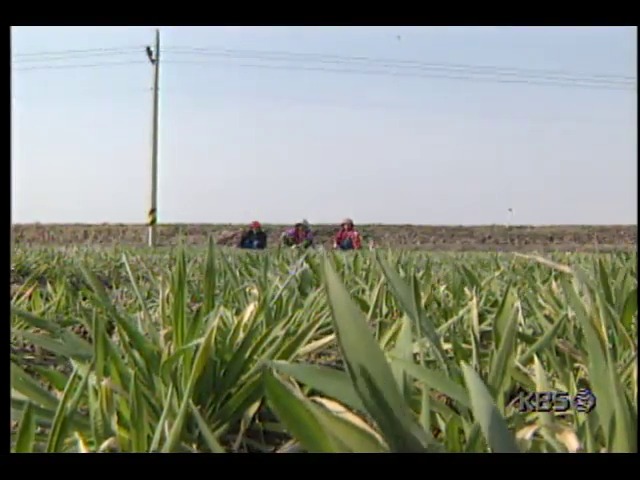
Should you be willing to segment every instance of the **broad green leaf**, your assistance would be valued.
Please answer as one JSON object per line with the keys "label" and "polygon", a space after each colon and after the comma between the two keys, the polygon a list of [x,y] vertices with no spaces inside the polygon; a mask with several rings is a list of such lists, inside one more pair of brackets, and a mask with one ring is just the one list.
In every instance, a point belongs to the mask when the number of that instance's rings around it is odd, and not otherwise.
{"label": "broad green leaf", "polygon": [[217,271],[216,264],[216,250],[212,237],[209,237],[209,240],[205,265],[204,278],[204,287],[203,291],[204,301],[203,312],[205,315],[212,311],[216,304]]}
{"label": "broad green leaf", "polygon": [[518,363],[525,365],[538,353],[547,349],[550,347],[556,338],[561,327],[562,327],[567,316],[561,316],[553,325],[553,326],[544,333],[518,360]]}
{"label": "broad green leaf", "polygon": [[199,430],[205,441],[211,453],[225,453],[225,449],[220,444],[216,436],[212,431],[204,418],[196,406],[191,401],[190,405],[191,411],[194,416],[198,425]]}
{"label": "broad green leaf", "polygon": [[57,408],[50,431],[48,441],[46,448],[46,452],[49,453],[59,452],[63,440],[66,433],[66,414],[68,403],[70,402],[73,389],[76,385],[76,381],[78,374],[77,370],[74,370],[68,381]]}
{"label": "broad green leaf", "polygon": [[[413,361],[413,344],[412,323],[406,315],[401,322],[401,327],[392,355],[409,362]],[[410,386],[405,373],[401,365],[396,363],[392,363],[391,368],[399,388],[407,403],[411,400],[412,394]]]}
{"label": "broad green leaf", "polygon": [[375,421],[392,451],[405,452],[424,452],[427,446],[427,438],[412,416],[398,388],[390,368],[369,329],[363,314],[353,303],[327,257],[325,257],[324,266],[325,286],[333,315],[333,321],[344,358],[354,386],[368,412]]}
{"label": "broad green leaf", "polygon": [[426,386],[439,392],[459,403],[466,408],[470,408],[470,403],[468,395],[463,386],[456,383],[441,371],[431,369],[405,361],[401,359],[392,358],[392,363],[402,366],[405,372],[417,380],[425,384]]}
{"label": "broad green leaf", "polygon": [[416,300],[415,293],[411,289],[404,281],[397,272],[395,272],[383,258],[377,255],[376,257],[386,279],[389,287],[392,292],[404,311],[425,334],[442,366],[446,369],[446,357],[442,349],[441,342],[434,325],[425,314]]}
{"label": "broad green leaf", "polygon": [[488,390],[476,372],[466,364],[462,364],[462,369],[467,387],[473,413],[475,420],[479,425],[493,453],[520,453],[513,436],[509,430],[505,421],[500,415]]}
{"label": "broad green leaf", "polygon": [[513,363],[513,358],[515,354],[515,341],[518,324],[518,317],[515,315],[511,315],[506,326],[493,363],[492,363],[488,379],[489,386],[500,396],[503,392],[503,388],[508,381]]}
{"label": "broad green leaf", "polygon": [[234,392],[233,395],[216,410],[214,414],[212,430],[217,434],[235,422],[239,421],[250,406],[261,399],[263,394],[262,382],[262,378],[260,374],[255,374]]}
{"label": "broad green leaf", "polygon": [[[536,355],[534,358],[534,362],[536,385],[536,392],[547,392],[553,390],[547,379],[547,375],[542,364]],[[539,412],[538,417],[540,421],[540,426],[549,426],[553,424],[553,417],[552,413],[548,412]]]}
{"label": "broad green leaf", "polygon": [[561,280],[561,284],[568,302],[573,310],[584,333],[587,344],[587,350],[589,376],[593,391],[598,399],[598,414],[602,419],[602,424],[605,430],[605,436],[609,437],[611,432],[607,428],[611,425],[614,412],[614,407],[610,398],[611,392],[611,385],[608,377],[607,364],[607,360],[603,350],[601,339],[592,321],[588,316],[584,304],[580,299],[575,289],[564,276]]}
{"label": "broad green leaf", "polygon": [[297,395],[288,387],[268,371],[265,371],[264,378],[265,391],[267,400],[277,415],[299,442],[311,453],[340,453],[340,446],[338,442],[325,428],[315,414],[310,405]]}
{"label": "broad green leaf", "polygon": [[463,433],[463,430],[461,422],[460,417],[456,416],[452,416],[446,425],[445,437],[445,441],[447,452],[459,453],[463,452],[464,448],[461,437]]}
{"label": "broad green leaf", "polygon": [[609,277],[606,270],[602,259],[599,259],[598,262],[600,282],[599,286],[602,293],[608,305],[613,306],[614,302],[613,296],[609,281]]}
{"label": "broad green leaf", "polygon": [[497,344],[501,344],[502,342],[511,319],[513,317],[516,300],[511,283],[509,283],[503,296],[499,307],[496,312],[495,319],[493,324],[494,328],[494,338]]}
{"label": "broad green leaf", "polygon": [[195,385],[203,370],[211,352],[212,339],[215,328],[215,322],[212,321],[210,324],[202,343],[199,348],[189,376],[189,380],[181,404],[176,420],[171,429],[167,440],[163,448],[163,453],[170,453],[175,449],[179,442],[181,433],[187,416],[188,410]]}
{"label": "broad green leaf", "polygon": [[147,415],[145,406],[146,402],[140,388],[138,378],[134,370],[132,375],[131,382],[129,389],[129,409],[131,413],[133,426],[130,430],[131,438],[131,450],[135,453],[146,453],[148,450],[148,439],[147,432],[148,424],[146,416]]}
{"label": "broad green leaf", "polygon": [[145,330],[150,336],[154,343],[159,343],[159,336],[155,327],[146,302],[141,294],[139,286],[133,274],[126,254],[123,254],[122,259],[127,272],[128,277],[137,299],[142,309],[142,314],[144,322],[147,328]]}
{"label": "broad green leaf", "polygon": [[25,330],[23,331],[16,331],[15,335],[42,348],[47,351],[64,358],[71,358],[83,361],[88,361],[93,357],[92,348],[88,343],[82,344],[80,339],[76,342],[65,341],[60,339],[56,339],[46,334],[35,333]]}
{"label": "broad green leaf", "polygon": [[637,419],[633,420],[630,403],[619,380],[618,374],[615,370],[613,364],[608,364],[609,370],[608,372],[610,381],[612,385],[612,393],[614,410],[615,426],[615,433],[611,453],[637,453]]}
{"label": "broad green leaf", "polygon": [[637,298],[638,296],[637,287],[630,291],[625,301],[621,317],[621,321],[622,325],[626,328],[630,328],[634,317],[637,313]]}
{"label": "broad green leaf", "polygon": [[357,393],[353,387],[349,376],[347,373],[334,369],[317,365],[298,364],[279,361],[275,361],[267,364],[278,371],[294,378],[301,383],[357,411],[364,412],[365,408]]}
{"label": "broad green leaf", "polygon": [[60,372],[49,367],[41,367],[36,365],[36,366],[31,367],[34,371],[50,384],[52,387],[58,391],[63,391],[68,381],[68,377],[64,374]]}
{"label": "broad green leaf", "polygon": [[153,453],[157,452],[161,441],[162,440],[163,432],[165,428],[172,409],[171,400],[174,395],[174,386],[170,385],[168,389],[164,398],[163,405],[163,410],[159,420],[156,426],[150,447],[149,451]]}
{"label": "broad green leaf", "polygon": [[46,390],[33,379],[27,373],[14,363],[11,361],[11,385],[12,389],[22,394],[31,402],[36,405],[51,409],[55,409],[58,404],[58,399],[52,394]]}
{"label": "broad green leaf", "polygon": [[81,269],[84,277],[91,287],[94,294],[94,300],[99,307],[109,314],[110,318],[116,321],[116,326],[119,332],[128,339],[132,346],[132,351],[138,352],[145,362],[141,367],[145,367],[150,371],[155,372],[159,367],[160,358],[157,349],[133,324],[130,320],[121,315],[110,299],[104,287],[96,277],[94,273],[82,265]]}
{"label": "broad green leaf", "polygon": [[359,417],[358,417],[338,403],[322,398],[314,397],[311,407],[316,417],[327,431],[337,440],[342,452],[351,453],[384,453],[388,451],[388,447],[383,442],[379,435]]}
{"label": "broad green leaf", "polygon": [[35,442],[36,424],[32,404],[27,401],[19,424],[15,444],[15,453],[30,453],[34,451]]}

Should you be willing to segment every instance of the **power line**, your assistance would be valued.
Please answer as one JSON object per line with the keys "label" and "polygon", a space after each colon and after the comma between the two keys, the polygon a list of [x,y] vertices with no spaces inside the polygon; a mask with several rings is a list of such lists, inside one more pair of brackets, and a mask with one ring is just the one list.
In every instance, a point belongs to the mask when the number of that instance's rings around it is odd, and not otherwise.
{"label": "power line", "polygon": [[[515,83],[545,86],[555,86],[615,90],[635,90],[635,82],[629,77],[599,74],[590,77],[584,76],[543,76],[542,72],[552,72],[540,70],[454,64],[440,64],[403,60],[376,59],[369,57],[352,57],[318,54],[302,54],[276,51],[234,50],[218,50],[190,47],[171,47],[162,50],[178,55],[193,54],[211,57],[213,61],[179,60],[167,60],[169,64],[218,65],[221,59],[239,60],[247,58],[270,63],[235,63],[231,65],[246,68],[253,68],[295,71],[313,71],[331,73],[458,80],[503,83]],[[107,49],[94,49],[41,52],[21,55],[31,57],[25,61],[38,61],[35,55],[61,55],[110,56],[136,53],[137,47],[122,47]],[[13,68],[14,71],[24,71],[105,67],[140,64],[145,63],[141,60],[85,64],[39,65]],[[333,68],[303,65],[306,62],[325,63],[352,66],[356,68]],[[59,60],[76,60],[71,57],[42,59],[46,61]],[[274,61],[293,63],[293,65],[273,65]],[[566,72],[553,72],[556,74],[573,75]],[[380,67],[376,71],[370,67]]]}
{"label": "power line", "polygon": [[[320,67],[290,66],[260,64],[234,63],[229,65],[245,68],[251,68],[296,71],[313,71],[331,73],[399,77],[407,77],[431,79],[446,79],[496,83],[527,84],[543,86],[550,86],[584,88],[607,90],[633,90],[633,85],[623,85],[615,83],[610,84],[602,83],[582,83],[578,81],[536,81],[524,78],[505,78],[484,76],[484,77],[459,74],[450,74],[446,72],[408,72],[385,70],[343,69]],[[164,64],[188,64],[204,66],[221,66],[214,61],[207,62],[183,60],[165,60]]]}
{"label": "power line", "polygon": [[201,54],[225,54],[238,56],[259,57],[283,57],[291,59],[303,59],[307,60],[314,59],[319,62],[343,63],[348,62],[400,65],[411,67],[456,69],[483,71],[499,71],[505,73],[537,75],[567,76],[585,78],[602,78],[612,80],[635,80],[636,78],[632,76],[599,73],[587,74],[580,74],[568,71],[536,69],[490,65],[479,65],[452,63],[437,63],[412,60],[381,58],[362,56],[351,56],[309,53],[300,53],[285,51],[250,50],[236,49],[227,49],[216,47],[207,48],[199,47],[167,47],[166,52]]}
{"label": "power line", "polygon": [[[301,66],[291,66],[260,64],[234,63],[227,65],[245,68],[250,68],[293,71],[310,71],[330,73],[398,77],[407,77],[431,79],[444,79],[483,82],[495,83],[526,84],[542,86],[570,87],[605,90],[634,90],[634,84],[591,82],[587,80],[565,79],[560,81],[556,80],[517,78],[502,78],[494,74],[483,74],[484,76],[463,75],[467,72],[408,72],[388,70],[376,70],[336,68]],[[130,61],[85,64],[49,65],[43,65],[13,68],[12,70],[18,72],[48,70],[99,68],[114,66],[141,65],[146,63],[142,60],[134,60]],[[220,61],[164,60],[169,64],[187,64],[203,66],[220,66]]]}
{"label": "power line", "polygon": [[144,58],[140,60],[136,60],[117,62],[98,63],[88,64],[78,64],[56,65],[44,65],[12,68],[12,71],[25,71],[48,70],[66,69],[85,68],[98,68],[112,66],[135,65],[135,64],[140,65],[145,64]]}
{"label": "power line", "polygon": [[145,45],[139,45],[137,46],[129,46],[105,48],[81,49],[62,50],[52,51],[29,52],[25,53],[17,53],[12,55],[13,57],[20,58],[41,56],[58,55],[85,53],[89,54],[89,53],[112,52],[134,50],[144,50]]}
{"label": "power line", "polygon": [[[72,90],[75,96],[89,96],[92,98],[138,98],[143,99],[152,92],[152,87],[141,87],[121,88],[120,84],[116,89],[108,87],[89,87],[91,88],[81,87],[67,88],[63,89],[57,88],[48,91],[50,95],[57,95],[68,92]],[[14,87],[11,94],[12,101],[20,101],[34,98],[30,96],[28,91],[23,91],[19,88]]]}
{"label": "power line", "polygon": [[[531,79],[561,82],[580,82],[608,86],[633,86],[635,82],[614,80],[608,80],[603,78],[585,77],[570,77],[535,75],[524,75],[521,73],[500,71],[500,70],[491,71],[487,69],[478,71],[477,69],[473,68],[464,69],[460,68],[453,69],[448,67],[443,67],[432,65],[400,66],[400,65],[380,63],[364,64],[341,60],[313,60],[309,62],[337,64],[340,65],[354,65],[360,69],[357,71],[367,72],[372,70],[364,70],[363,67],[367,68],[372,67],[381,67],[392,71],[409,72],[413,73],[420,72],[459,74],[475,75],[477,77],[482,76],[498,77],[533,80]],[[298,59],[277,58],[261,57],[256,55],[244,57],[254,60],[271,62],[276,61],[301,64],[309,61]],[[209,53],[205,56],[216,58],[230,58],[235,59],[242,58],[233,54],[221,53]],[[335,71],[335,69],[323,69],[326,71]]]}
{"label": "power line", "polygon": [[[413,60],[380,58],[365,56],[351,56],[271,50],[228,49],[219,47],[209,47],[176,46],[162,49],[168,53],[219,56],[228,56],[234,58],[255,58],[266,60],[315,61],[319,63],[348,63],[373,64],[377,66],[461,70],[468,72],[487,72],[506,75],[551,76],[569,77],[571,79],[589,80],[602,79],[610,81],[635,81],[636,77],[624,75],[599,73],[587,74],[580,74],[568,71],[535,69],[516,67],[508,67],[492,65],[479,65],[452,63],[436,63]],[[49,56],[61,57],[56,59],[66,59],[78,54],[89,56],[118,55],[132,53],[143,50],[144,46],[126,46],[118,47],[32,52],[12,55],[16,59],[26,58],[15,62],[34,61],[28,57],[46,57],[42,60],[52,60]]]}
{"label": "power line", "polygon": [[42,57],[40,58],[36,57],[20,58],[12,62],[14,65],[31,64],[42,62],[49,62],[68,61],[88,59],[96,58],[115,57],[130,56],[135,55],[139,56],[141,51],[139,49],[134,51],[123,51],[88,53],[69,54],[63,55]]}

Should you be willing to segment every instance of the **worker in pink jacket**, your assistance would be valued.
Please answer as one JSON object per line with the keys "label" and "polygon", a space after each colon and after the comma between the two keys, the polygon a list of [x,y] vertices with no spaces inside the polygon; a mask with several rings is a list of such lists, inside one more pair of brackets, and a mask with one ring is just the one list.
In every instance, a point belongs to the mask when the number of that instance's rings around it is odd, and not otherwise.
{"label": "worker in pink jacket", "polygon": [[334,237],[334,248],[344,250],[359,250],[362,246],[362,238],[359,232],[355,229],[353,219],[347,218],[341,222],[341,228]]}

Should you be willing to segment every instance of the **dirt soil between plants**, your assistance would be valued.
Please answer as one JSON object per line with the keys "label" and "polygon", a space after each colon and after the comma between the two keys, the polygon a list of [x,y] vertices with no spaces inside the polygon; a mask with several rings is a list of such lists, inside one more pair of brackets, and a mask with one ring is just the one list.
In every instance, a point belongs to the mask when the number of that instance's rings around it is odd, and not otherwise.
{"label": "dirt soil between plants", "polygon": [[[441,251],[582,251],[587,252],[621,250],[637,250],[637,225],[591,226],[587,225],[553,226],[515,226],[507,227],[503,225],[477,226],[384,225],[357,225],[357,229],[363,234],[367,247],[371,242],[378,248],[399,248]],[[50,245],[143,246],[147,244],[148,227],[140,224],[103,224],[95,225],[73,224],[12,224],[12,238],[15,245]],[[218,245],[234,246],[244,225],[228,224],[165,224],[157,226],[158,246],[178,245],[181,241],[188,245],[206,245],[210,235]],[[318,243],[330,249],[337,225],[314,225],[313,230]],[[278,245],[280,234],[286,229],[287,225],[265,225],[270,248]]]}

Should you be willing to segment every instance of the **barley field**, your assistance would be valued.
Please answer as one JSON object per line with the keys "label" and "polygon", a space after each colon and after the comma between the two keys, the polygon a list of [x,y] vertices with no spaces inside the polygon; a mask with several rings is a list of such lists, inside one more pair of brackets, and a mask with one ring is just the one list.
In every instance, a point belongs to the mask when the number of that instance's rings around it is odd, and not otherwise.
{"label": "barley field", "polygon": [[[507,252],[461,253],[381,249],[360,252],[290,251],[242,252],[216,245],[212,239],[205,247],[171,245],[152,251],[132,246],[14,246],[11,278],[11,372],[12,450],[18,452],[538,452],[637,452],[637,252],[516,254]],[[522,411],[519,394],[550,391],[567,392],[574,403],[563,411]],[[591,391],[591,412],[579,408],[576,397]]]}

